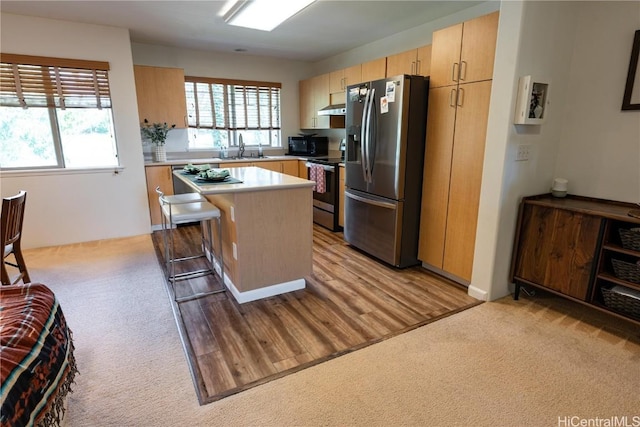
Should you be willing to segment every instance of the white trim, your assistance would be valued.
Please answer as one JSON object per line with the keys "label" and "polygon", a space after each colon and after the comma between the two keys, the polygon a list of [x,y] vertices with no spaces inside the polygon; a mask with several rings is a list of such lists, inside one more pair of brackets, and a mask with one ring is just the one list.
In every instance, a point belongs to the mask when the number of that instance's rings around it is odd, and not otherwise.
{"label": "white trim", "polygon": [[[237,302],[241,304],[293,291],[304,289],[306,286],[306,281],[302,278],[291,281],[279,283],[253,290],[241,292],[237,289],[227,274],[225,272],[224,277],[224,283],[227,288],[233,295]],[[220,276],[220,264],[218,259],[214,257],[207,250],[207,258],[213,263],[216,273]]]}
{"label": "white trim", "polygon": [[488,293],[485,291],[472,285],[468,285],[468,295],[479,300],[483,301],[487,301],[488,299]]}
{"label": "white trim", "polygon": [[303,278],[276,284],[249,291],[240,292],[228,278],[228,277],[225,273],[225,283],[227,287],[231,292],[235,298],[237,302],[241,304],[293,291],[304,289],[307,284]]}
{"label": "white trim", "polygon": [[0,170],[0,176],[12,177],[33,176],[66,175],[85,174],[108,173],[112,173],[117,174],[125,170],[125,166],[108,166],[110,167],[90,168],[63,168],[41,169],[32,169]]}

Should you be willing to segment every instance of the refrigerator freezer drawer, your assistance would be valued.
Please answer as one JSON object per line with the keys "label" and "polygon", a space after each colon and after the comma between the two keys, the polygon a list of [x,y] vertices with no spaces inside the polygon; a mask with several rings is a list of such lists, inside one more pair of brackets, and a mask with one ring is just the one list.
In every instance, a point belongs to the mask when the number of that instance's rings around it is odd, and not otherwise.
{"label": "refrigerator freezer drawer", "polygon": [[344,236],[346,241],[352,245],[370,254],[391,265],[400,266],[400,247],[399,243],[400,229],[403,207],[403,202],[386,199],[347,189],[345,193],[345,217]]}

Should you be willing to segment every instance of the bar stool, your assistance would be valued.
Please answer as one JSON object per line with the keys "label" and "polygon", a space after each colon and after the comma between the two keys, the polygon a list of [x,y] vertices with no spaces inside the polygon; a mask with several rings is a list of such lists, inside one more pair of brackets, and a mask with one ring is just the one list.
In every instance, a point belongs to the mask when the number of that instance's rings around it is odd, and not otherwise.
{"label": "bar stool", "polygon": [[[179,302],[191,300],[224,291],[224,266],[222,252],[222,238],[221,211],[198,193],[189,193],[174,195],[165,195],[158,186],[157,189],[162,217],[162,226],[165,257],[168,279],[174,288],[175,300]],[[219,250],[217,252],[217,261],[219,265],[222,287],[223,288],[182,297],[177,297],[176,282],[203,276],[215,274],[212,228],[211,221],[217,221]],[[196,255],[176,258],[173,228],[180,224],[192,223],[193,222],[200,221],[201,242],[202,252]],[[207,250],[211,257],[209,268],[186,271],[176,274],[176,264],[180,262],[204,258],[209,262],[207,255]],[[208,240],[205,236],[205,228],[207,228]]]}

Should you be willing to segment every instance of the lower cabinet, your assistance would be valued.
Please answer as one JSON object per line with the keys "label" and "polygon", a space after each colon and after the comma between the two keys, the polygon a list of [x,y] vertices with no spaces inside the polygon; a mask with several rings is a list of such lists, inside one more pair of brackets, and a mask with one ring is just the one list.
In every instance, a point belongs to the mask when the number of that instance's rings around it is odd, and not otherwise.
{"label": "lower cabinet", "polygon": [[524,198],[520,207],[511,270],[511,280],[517,285],[514,298],[518,298],[521,285],[538,287],[609,313],[640,323],[640,219],[628,215],[634,208],[633,204],[575,196],[559,199],[546,194]]}
{"label": "lower cabinet", "polygon": [[147,193],[149,205],[151,222],[152,226],[161,224],[162,220],[158,198],[158,194],[155,192],[158,185],[165,195],[173,195],[173,187],[172,170],[171,166],[146,166],[145,171],[147,186]]}
{"label": "lower cabinet", "polygon": [[254,166],[273,171],[289,175],[298,177],[298,160],[286,160],[282,161],[260,160],[261,161],[249,162],[236,162],[220,163],[219,167],[224,168],[243,167]]}

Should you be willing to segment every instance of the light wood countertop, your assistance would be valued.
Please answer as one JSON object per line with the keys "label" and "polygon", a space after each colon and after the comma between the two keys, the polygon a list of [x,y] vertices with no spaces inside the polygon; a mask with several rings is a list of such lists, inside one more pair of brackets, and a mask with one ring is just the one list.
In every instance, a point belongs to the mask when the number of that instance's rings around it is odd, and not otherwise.
{"label": "light wood countertop", "polygon": [[192,188],[197,192],[205,195],[212,194],[236,193],[275,190],[302,188],[313,188],[314,182],[312,181],[276,172],[253,166],[249,167],[241,167],[228,169],[232,177],[242,181],[242,183],[212,183],[196,180],[194,175],[187,175],[178,169],[172,173]]}

